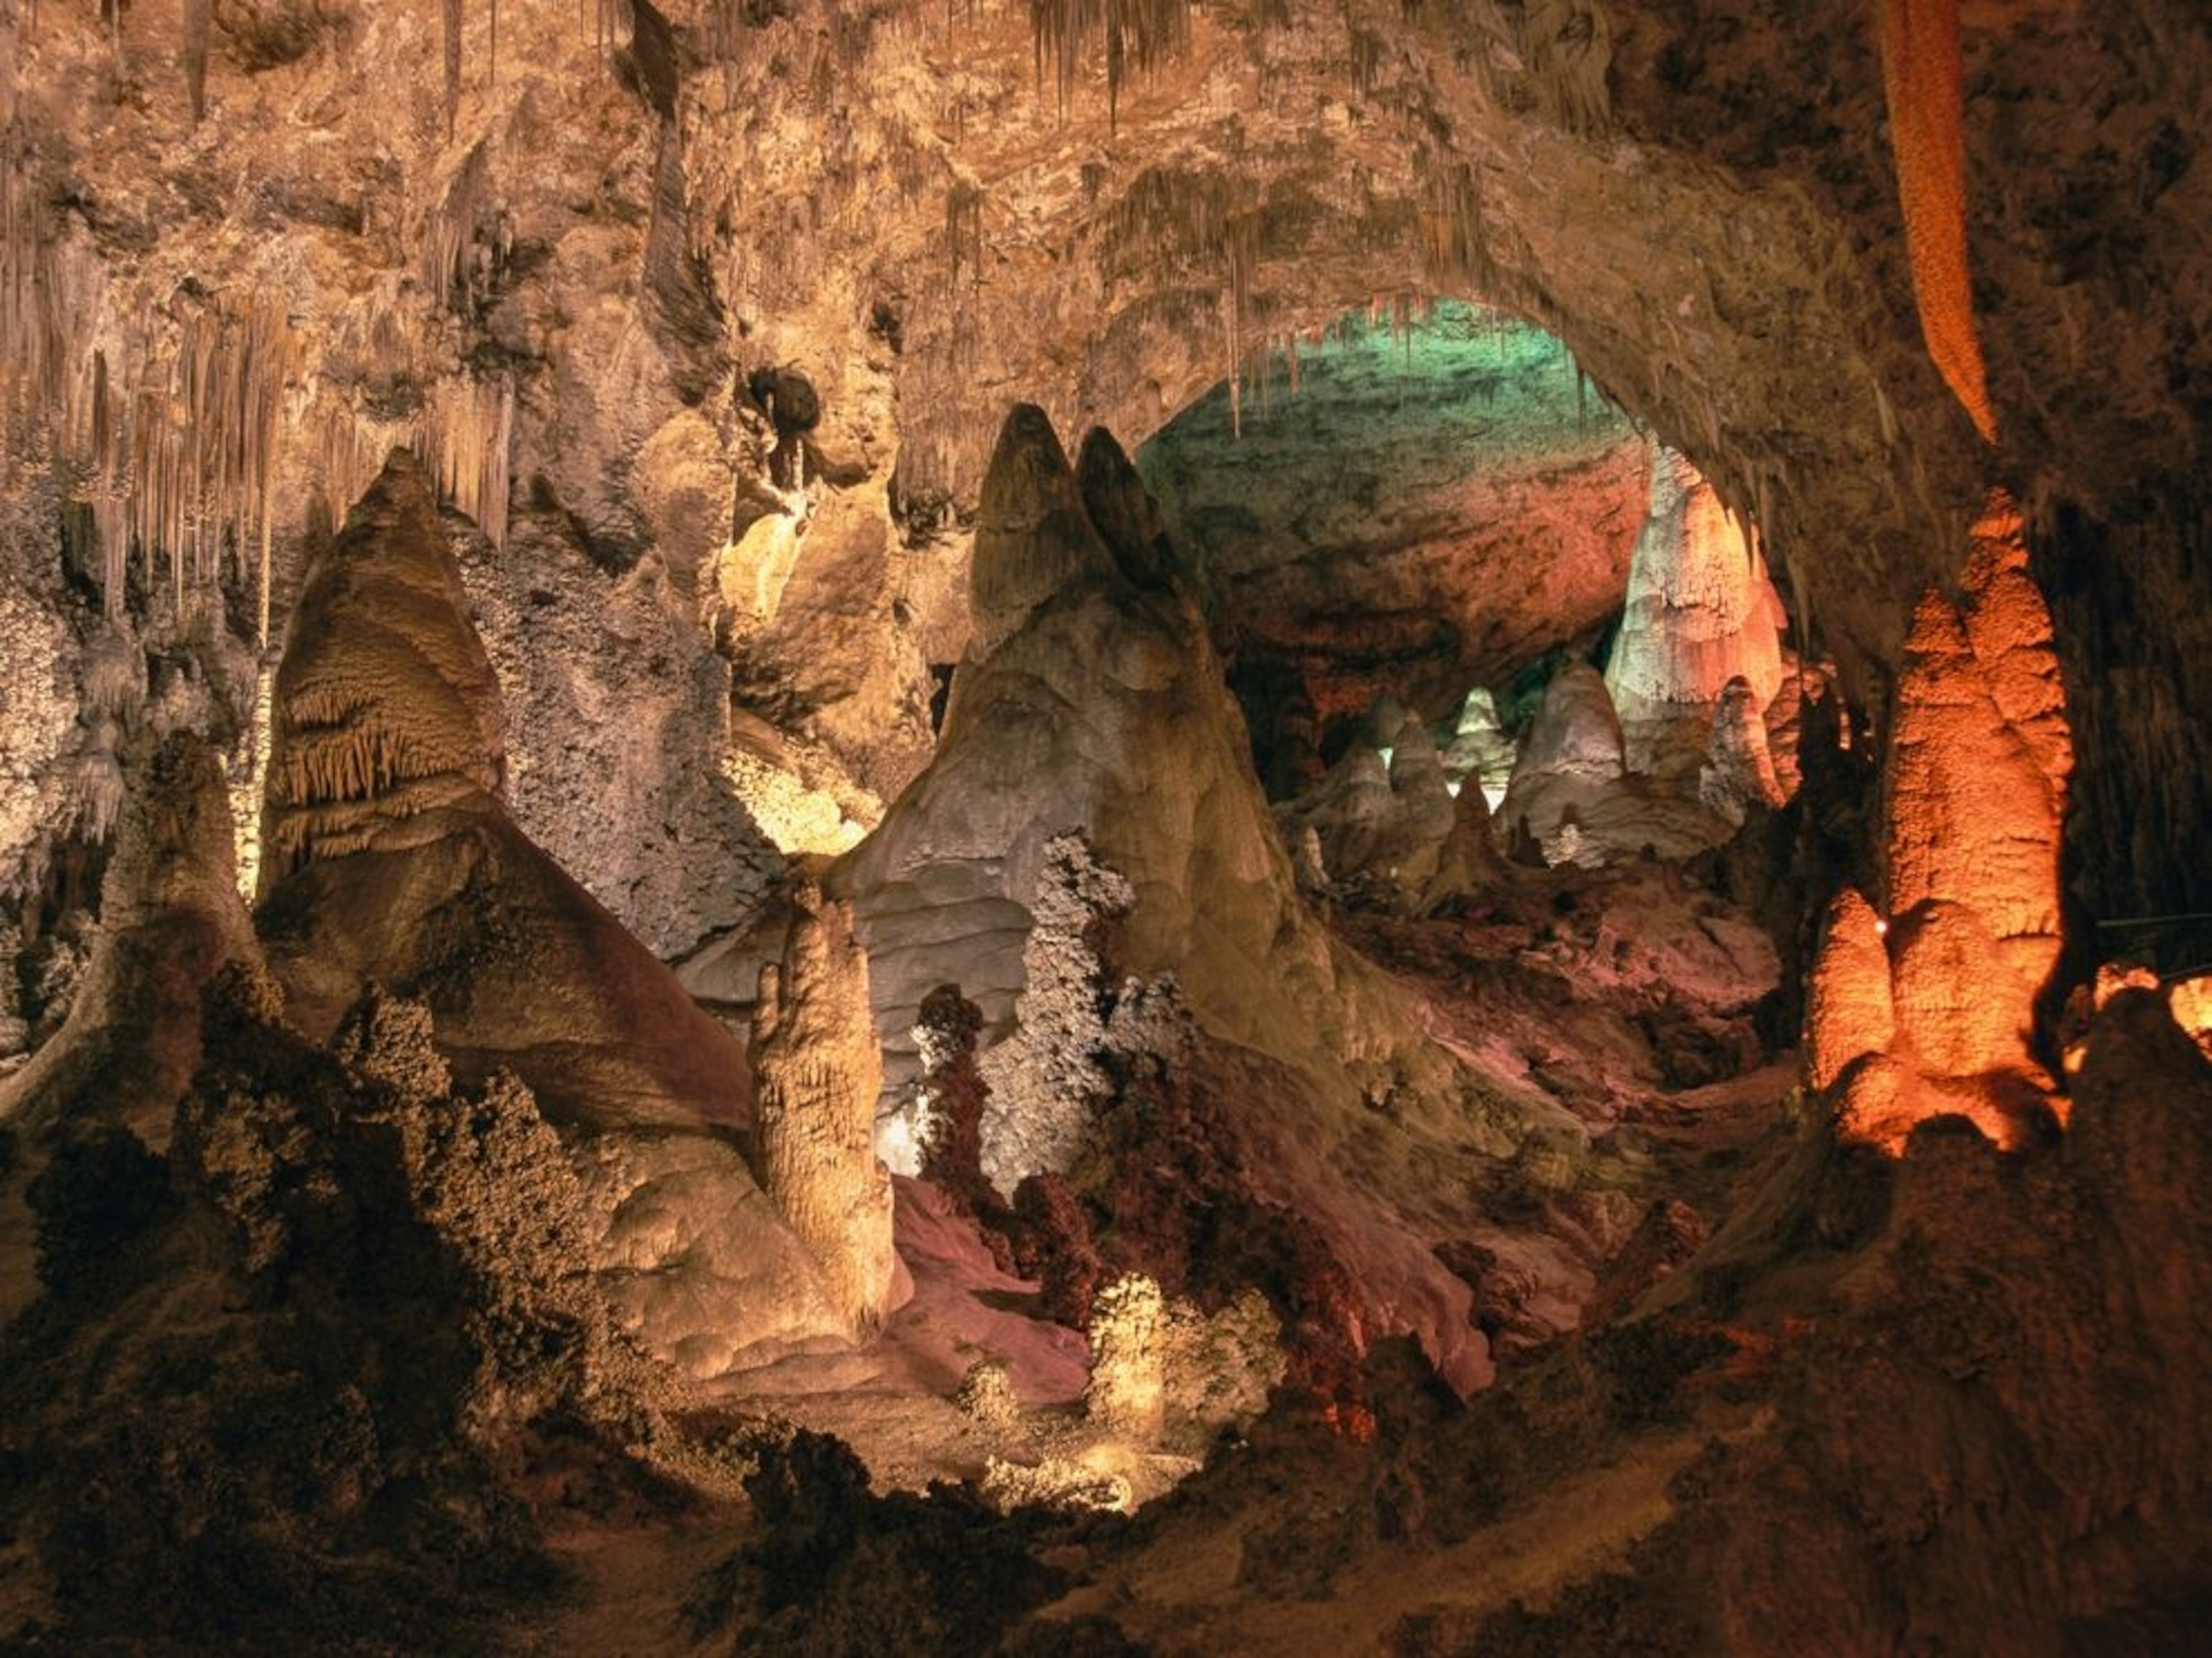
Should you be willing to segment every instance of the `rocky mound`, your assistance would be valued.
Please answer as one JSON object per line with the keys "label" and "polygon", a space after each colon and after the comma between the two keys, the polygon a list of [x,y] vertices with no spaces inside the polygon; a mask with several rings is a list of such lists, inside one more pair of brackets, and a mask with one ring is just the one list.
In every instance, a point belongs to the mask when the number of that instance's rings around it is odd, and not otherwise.
{"label": "rocky mound", "polygon": [[529,1086],[570,1143],[594,1216],[593,1259],[629,1327],[647,1347],[696,1375],[726,1371],[753,1350],[848,1332],[824,1296],[817,1263],[763,1193],[744,1158],[751,1099],[743,1047],[691,1003],[670,973],[521,833],[499,803],[499,719],[492,676],[467,620],[447,542],[424,477],[410,458],[397,454],[308,577],[277,678],[267,824],[274,873],[258,918],[295,1023],[319,1035],[373,983],[429,1007],[441,1052],[471,1082],[508,1068]]}
{"label": "rocky mound", "polygon": [[[909,1088],[917,1012],[932,991],[951,983],[981,1010],[981,1168],[1004,1199],[1029,1177],[1073,1181],[1085,1225],[1113,1267],[1144,1271],[1182,1294],[1194,1262],[1221,1278],[1273,1273],[1295,1338],[1355,1356],[1372,1334],[1412,1330],[1455,1387],[1472,1386],[1489,1372],[1467,1281],[1441,1263],[1432,1244],[1478,1226],[1480,1192],[1534,1125],[1475,1084],[1420,1033],[1420,1000],[1330,938],[1304,905],[1215,655],[1155,535],[1131,533],[1151,513],[1111,440],[1095,433],[1072,469],[1042,412],[1018,407],[1006,420],[983,495],[975,547],[976,643],[956,677],[938,756],[831,881],[851,897],[870,955],[882,1036],[893,1058],[885,1144],[921,1147],[930,1128]],[[1431,776],[1413,896],[1432,880],[1452,819],[1440,777]]]}

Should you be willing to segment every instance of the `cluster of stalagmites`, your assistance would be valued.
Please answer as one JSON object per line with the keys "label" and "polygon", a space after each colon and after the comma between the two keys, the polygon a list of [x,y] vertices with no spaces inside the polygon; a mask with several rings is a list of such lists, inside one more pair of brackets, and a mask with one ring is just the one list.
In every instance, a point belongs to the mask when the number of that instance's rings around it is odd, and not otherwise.
{"label": "cluster of stalagmites", "polygon": [[2010,500],[1996,495],[1975,527],[1959,600],[1932,590],[1921,599],[1907,642],[1882,788],[1883,893],[1844,890],[1830,905],[1808,993],[1807,1064],[1814,1084],[1833,1094],[1844,1136],[1897,1150],[1917,1123],[1946,1113],[1967,1117],[2002,1146],[2018,1146],[2063,1106],[2037,1051],[2033,1016],[2058,962],[2061,826],[2072,753],[2046,604],[2028,573],[2021,519]]}
{"label": "cluster of stalagmites", "polygon": [[[1441,754],[1429,727],[1386,698],[1325,777],[1279,810],[1308,890],[1366,906],[1421,912],[1477,883],[1494,851],[1553,865],[1601,866],[1650,850],[1680,856],[1724,841],[1754,810],[1782,805],[1796,786],[1791,744],[1799,687],[1781,637],[1785,618],[1753,536],[1682,455],[1663,448],[1656,452],[1647,517],[1634,546],[1622,619],[1603,668],[1571,659],[1553,674],[1516,746],[1499,730],[1489,694],[1471,694],[1449,748]],[[1493,820],[1483,793],[1501,786]]]}

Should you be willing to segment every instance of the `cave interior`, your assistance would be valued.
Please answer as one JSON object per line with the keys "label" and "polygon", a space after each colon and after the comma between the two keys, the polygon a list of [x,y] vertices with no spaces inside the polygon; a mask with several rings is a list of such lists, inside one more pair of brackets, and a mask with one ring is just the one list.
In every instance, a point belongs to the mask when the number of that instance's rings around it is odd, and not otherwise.
{"label": "cave interior", "polygon": [[13,1650],[933,1654],[2184,1652],[2212,1612],[2212,17],[2172,0],[947,0],[0,1],[0,1642]]}

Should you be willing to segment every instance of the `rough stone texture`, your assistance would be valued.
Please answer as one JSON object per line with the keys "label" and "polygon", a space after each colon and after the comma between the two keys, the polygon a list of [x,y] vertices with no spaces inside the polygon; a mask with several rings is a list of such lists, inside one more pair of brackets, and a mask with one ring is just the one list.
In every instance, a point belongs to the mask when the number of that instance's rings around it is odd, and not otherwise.
{"label": "rough stone texture", "polygon": [[1630,775],[1626,767],[1622,728],[1598,669],[1579,661],[1563,667],[1547,683],[1540,708],[1525,736],[1497,817],[1506,845],[1532,847],[1545,863],[1597,867],[1653,848],[1666,856],[1683,856],[1725,838],[1729,826],[1704,805],[1696,789]]}
{"label": "rough stone texture", "polygon": [[1048,841],[1031,907],[1032,922],[1022,951],[1023,988],[1014,1007],[1015,1029],[983,1057],[977,1075],[988,1096],[981,1119],[980,1171],[992,1185],[1010,1195],[1026,1175],[1065,1173],[1083,1148],[1093,1109],[1112,1084],[1101,1062],[1115,1042],[1109,1018],[1113,998],[1096,945],[1105,923],[1128,913],[1135,894],[1124,878],[1097,861],[1077,833]]}
{"label": "rough stone texture", "polygon": [[1129,1275],[1105,1287],[1096,1298],[1089,1331],[1093,1359],[1084,1405],[1092,1421],[1141,1442],[1157,1441],[1164,1424],[1166,1372],[1165,1338],[1166,1306],[1158,1283],[1139,1275]]}
{"label": "rough stone texture", "polygon": [[774,885],[783,866],[776,846],[732,790],[721,763],[732,747],[728,664],[701,648],[697,604],[657,557],[617,574],[596,564],[564,516],[527,503],[514,511],[504,549],[471,534],[459,539],[471,614],[489,652],[505,712],[503,800],[519,826],[657,954],[667,959],[751,914]]}
{"label": "rough stone texture", "polygon": [[[1252,1051],[1254,1106],[1224,1179],[1261,1214],[1304,1214],[1316,1257],[1350,1279],[1349,1317],[1416,1330],[1456,1387],[1482,1374],[1481,1338],[1465,1323],[1466,1286],[1439,1265],[1400,1212],[1395,1153],[1352,1180],[1334,1160],[1364,1116],[1361,1099],[1405,1099],[1408,1146],[1458,1115],[1447,1061],[1422,1047],[1379,975],[1331,943],[1298,902],[1291,868],[1258,785],[1243,728],[1194,609],[1178,590],[1151,591],[1132,583],[1085,515],[1051,428],[1031,412],[1008,420],[977,534],[978,610],[1024,621],[959,668],[936,758],[868,840],[839,864],[832,886],[852,897],[869,956],[890,1075],[923,996],[950,981],[980,1008],[987,1039],[1006,1033],[1025,981],[1020,966],[1055,840],[1079,831],[1098,862],[1127,883],[1133,900],[1109,931],[1113,969],[1138,987],[1109,986],[1140,1029],[1148,1002],[1176,1004],[1206,1042]],[[1073,546],[1039,546],[1039,526],[1060,524]],[[1063,586],[1044,594],[1033,573],[1060,570]]]}
{"label": "rough stone texture", "polygon": [[103,922],[65,1023],[22,1070],[0,1084],[0,1119],[44,1135],[66,1131],[78,1117],[122,1125],[156,1149],[166,1142],[169,1116],[199,1064],[202,998],[207,985],[227,964],[258,955],[236,883],[229,804],[220,760],[189,733],[157,742],[149,733],[142,738],[101,897]]}
{"label": "rough stone texture", "polygon": [[[735,17],[679,3],[598,35],[556,7],[508,4],[498,74],[486,62],[488,15],[465,19],[449,113],[418,20],[382,14],[215,39],[199,123],[179,95],[173,18],[48,15],[9,25],[38,71],[9,83],[21,144],[16,293],[53,296],[11,323],[9,371],[40,430],[22,475],[98,521],[71,539],[88,584],[134,514],[148,543],[131,605],[152,603],[176,568],[201,582],[226,529],[245,555],[224,580],[249,614],[264,528],[281,619],[319,511],[334,517],[398,441],[417,442],[496,543],[511,502],[548,501],[613,566],[655,552],[679,587],[772,503],[781,434],[750,392],[758,372],[803,374],[819,412],[799,442],[817,514],[772,640],[738,651],[739,691],[839,751],[864,787],[890,794],[926,750],[927,664],[952,661],[959,539],[994,430],[975,393],[1036,396],[1062,419],[1146,433],[1233,368],[1257,417],[1263,347],[1383,295],[1477,291],[1551,323],[1600,385],[1752,511],[1855,696],[1901,643],[1913,594],[1951,570],[1953,522],[1984,488],[1984,447],[1929,360],[1914,299],[1880,58],[1861,7],[1820,0],[1775,33],[1745,0],[1664,8],[1634,0],[1415,21],[1375,4],[1206,15],[1127,84],[1109,124],[1089,27],[1068,34],[1066,99],[1039,95],[1034,29],[1058,14],[944,16],[902,8],[847,21],[803,1]],[[2155,634],[2132,655],[2159,686],[2195,686],[2182,605],[2201,532],[2202,424],[2183,393],[2204,365],[2203,24],[2151,0],[1967,21],[1961,44],[1966,223],[2000,446],[1990,457],[2033,509],[2039,559]],[[2212,813],[2190,694],[2157,717],[2086,615],[2063,644],[2093,768],[2083,828],[2101,907],[2166,903],[2195,877],[2160,872]],[[148,435],[178,466],[131,476],[134,411],[185,394],[175,364],[209,343],[210,375],[272,413],[265,448],[208,486],[214,537],[191,531],[182,431]],[[60,365],[106,364],[106,419]]]}
{"label": "rough stone texture", "polygon": [[1780,637],[1786,619],[1746,521],[1729,512],[1687,457],[1662,447],[1654,457],[1650,505],[1629,570],[1625,609],[1605,667],[1606,684],[1623,727],[1627,769],[1638,772],[1670,770],[1682,763],[1675,733],[1686,726],[1701,737],[1730,681],[1741,676],[1750,684],[1760,714],[1777,694],[1784,675]]}
{"label": "rough stone texture", "polygon": [[1264,1408],[1268,1391],[1283,1379],[1284,1363],[1277,1345],[1280,1326],[1263,1297],[1251,1290],[1211,1318],[1187,1302],[1164,1296],[1156,1281],[1130,1273],[1100,1290],[1089,1326],[1091,1365],[1083,1405],[1091,1420],[1118,1435],[1144,1444],[1166,1443],[1198,1450],[1223,1429],[1243,1427]]}
{"label": "rough stone texture", "polygon": [[794,895],[795,911],[780,964],[763,967],[749,1054],[756,1082],[756,1160],[763,1189],[823,1265],[825,1295],[856,1336],[872,1335],[892,1305],[900,1268],[894,1251],[891,1176],[876,1157],[873,1130],[883,1071],[868,993],[866,958],[853,937],[849,907],[823,899],[818,887],[805,882]]}
{"label": "rough stone texture", "polygon": [[0,660],[9,666],[0,680],[0,892],[13,893],[35,883],[37,872],[28,869],[40,842],[77,815],[78,805],[64,796],[72,772],[57,763],[76,740],[79,712],[77,644],[49,582],[39,583],[37,574],[53,566],[34,555],[50,549],[27,525],[10,523],[0,536]]}
{"label": "rough stone texture", "polygon": [[1846,887],[1830,901],[1807,991],[1806,1062],[1812,1085],[1824,1090],[1833,1086],[1850,1063],[1863,1054],[1887,1050],[1894,1030],[1888,958],[1884,942],[1884,925],[1868,900],[1854,888]]}
{"label": "rough stone texture", "polygon": [[1748,681],[1739,677],[1727,683],[1713,711],[1705,759],[1698,773],[1698,798],[1719,817],[1741,824],[1753,806],[1780,807],[1788,798],[1769,745],[1769,729],[1758,692]]}
{"label": "rough stone texture", "polygon": [[1914,1121],[1944,1112],[1964,1113],[2002,1144],[2014,1145],[2062,1106],[2037,1055],[2037,1006],[2059,960],[2060,824],[2073,758],[2043,597],[2027,571],[2019,516],[2001,493],[1976,527],[1962,604],[1932,591],[1923,598],[1908,648],[1883,783],[1883,827],[1887,881],[1887,988],[1894,1027],[1880,1032],[1865,917],[1855,893],[1838,900],[1808,992],[1808,1058],[1816,1086],[1829,1086],[1857,1054],[1885,1055],[1887,1062],[1849,1086],[1844,1131],[1898,1150]]}
{"label": "rough stone texture", "polygon": [[697,1009],[662,966],[524,836],[496,802],[499,715],[491,668],[463,613],[459,579],[419,468],[402,456],[388,467],[308,577],[277,680],[269,839],[289,855],[259,910],[262,935],[301,1027],[319,1033],[372,982],[425,1002],[436,1019],[439,1045],[466,1081],[506,1066],[520,1075],[570,1142],[591,1212],[595,1265],[629,1332],[694,1375],[725,1371],[750,1349],[843,1332],[811,1256],[753,1182],[738,1138],[751,1103],[744,1052],[724,1029]]}
{"label": "rough stone texture", "polygon": [[1287,837],[1314,833],[1327,890],[1361,901],[1408,907],[1417,903],[1438,875],[1445,844],[1458,820],[1440,756],[1425,723],[1388,698],[1371,714],[1365,730],[1315,789],[1277,809]]}

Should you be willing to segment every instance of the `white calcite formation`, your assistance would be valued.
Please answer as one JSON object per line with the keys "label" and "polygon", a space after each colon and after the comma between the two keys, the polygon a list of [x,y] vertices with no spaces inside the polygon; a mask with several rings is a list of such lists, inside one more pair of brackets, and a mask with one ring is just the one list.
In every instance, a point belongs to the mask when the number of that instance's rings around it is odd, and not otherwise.
{"label": "white calcite formation", "polygon": [[1602,676],[1589,664],[1575,663],[1553,675],[1520,751],[1498,815],[1509,841],[1527,838],[1541,849],[1546,863],[1602,862],[1601,850],[1589,843],[1589,826],[1603,804],[1616,796],[1626,771],[1622,729]]}
{"label": "white calcite formation", "polygon": [[1638,773],[1696,767],[1707,728],[1731,681],[1745,680],[1759,711],[1773,700],[1784,675],[1780,637],[1785,617],[1756,542],[1744,521],[1724,507],[1711,485],[1680,453],[1662,447],[1655,456],[1649,514],[1636,543],[1620,627],[1607,660],[1605,681],[1623,728],[1627,766]]}

